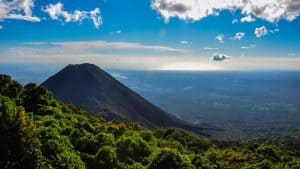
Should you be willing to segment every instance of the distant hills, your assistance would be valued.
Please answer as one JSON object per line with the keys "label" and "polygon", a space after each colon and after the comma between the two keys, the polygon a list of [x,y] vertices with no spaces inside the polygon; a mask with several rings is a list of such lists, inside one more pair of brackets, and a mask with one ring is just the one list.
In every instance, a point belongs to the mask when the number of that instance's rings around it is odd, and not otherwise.
{"label": "distant hills", "polygon": [[64,102],[71,103],[84,108],[90,113],[102,115],[106,120],[112,120],[133,121],[138,122],[144,126],[149,128],[162,127],[171,127],[180,128],[202,134],[203,128],[191,124],[179,119],[172,115],[171,115],[157,107],[115,79],[96,65],[85,63],[86,64],[69,65],[45,81],[42,85],[46,87],[54,94],[56,98]]}

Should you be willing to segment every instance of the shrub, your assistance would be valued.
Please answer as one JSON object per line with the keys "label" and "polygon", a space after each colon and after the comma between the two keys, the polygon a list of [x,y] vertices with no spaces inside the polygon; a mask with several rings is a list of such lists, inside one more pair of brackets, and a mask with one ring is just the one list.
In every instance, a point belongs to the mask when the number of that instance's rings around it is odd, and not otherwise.
{"label": "shrub", "polygon": [[117,160],[117,155],[115,151],[112,147],[107,146],[103,146],[105,147],[100,148],[97,153],[96,155],[96,159],[98,164],[100,168],[105,169],[112,169],[117,167],[118,159]]}
{"label": "shrub", "polygon": [[151,154],[151,149],[149,145],[138,135],[135,135],[129,136],[124,135],[120,137],[117,143],[117,151],[119,159],[125,162],[132,163],[135,161],[138,162],[142,162],[147,157]]}
{"label": "shrub", "polygon": [[177,151],[173,149],[162,149],[154,158],[151,162],[148,168],[149,169],[189,169],[194,168],[191,163],[191,162],[186,159]]}

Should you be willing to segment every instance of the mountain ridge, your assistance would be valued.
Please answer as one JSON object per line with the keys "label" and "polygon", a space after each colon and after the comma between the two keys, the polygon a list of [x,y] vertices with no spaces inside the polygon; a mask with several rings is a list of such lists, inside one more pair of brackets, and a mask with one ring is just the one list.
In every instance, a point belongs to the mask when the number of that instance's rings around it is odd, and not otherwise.
{"label": "mountain ridge", "polygon": [[208,135],[202,132],[203,128],[184,121],[164,111],[151,103],[138,94],[133,91],[114,78],[106,72],[97,66],[89,63],[68,65],[56,74],[50,77],[43,83],[40,85],[47,87],[56,97],[58,99],[64,102],[69,102],[82,107],[91,113],[102,115],[105,119],[110,120],[135,121],[140,123],[147,128],[166,127],[171,127],[180,128],[204,135]]}

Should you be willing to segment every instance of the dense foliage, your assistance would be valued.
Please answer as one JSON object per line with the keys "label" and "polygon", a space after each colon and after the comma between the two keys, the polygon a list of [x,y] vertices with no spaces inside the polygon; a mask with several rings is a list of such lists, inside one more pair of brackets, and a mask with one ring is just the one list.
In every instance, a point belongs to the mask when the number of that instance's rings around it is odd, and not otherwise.
{"label": "dense foliage", "polygon": [[159,128],[154,131],[148,130],[135,123],[108,122],[104,121],[101,117],[89,114],[83,110],[72,105],[63,104],[56,100],[53,96],[46,88],[33,84],[29,84],[24,87],[6,75],[0,75],[0,168],[6,169],[11,168],[28,168],[32,169],[36,168],[45,169],[43,168],[76,169],[147,169],[216,169],[221,168],[236,169],[240,168],[247,169],[267,169],[272,168],[285,169],[300,169],[300,153],[297,151],[284,151],[276,146],[267,144],[248,143],[242,146],[222,147],[217,146],[210,141],[202,137],[176,129]]}

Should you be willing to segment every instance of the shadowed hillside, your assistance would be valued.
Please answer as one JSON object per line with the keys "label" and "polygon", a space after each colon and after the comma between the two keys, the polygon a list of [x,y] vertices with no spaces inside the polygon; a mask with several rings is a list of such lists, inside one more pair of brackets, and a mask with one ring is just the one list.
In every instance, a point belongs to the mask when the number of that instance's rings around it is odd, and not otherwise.
{"label": "shadowed hillside", "polygon": [[110,120],[135,121],[140,123],[144,126],[151,128],[162,126],[176,127],[203,134],[200,127],[191,125],[165,112],[149,102],[122,84],[107,73],[95,65],[86,63],[87,64],[71,65],[67,66],[56,74],[45,81],[42,85],[48,88],[56,97],[58,99],[64,102],[72,103],[76,105],[84,108],[90,113],[102,115],[105,119]]}

